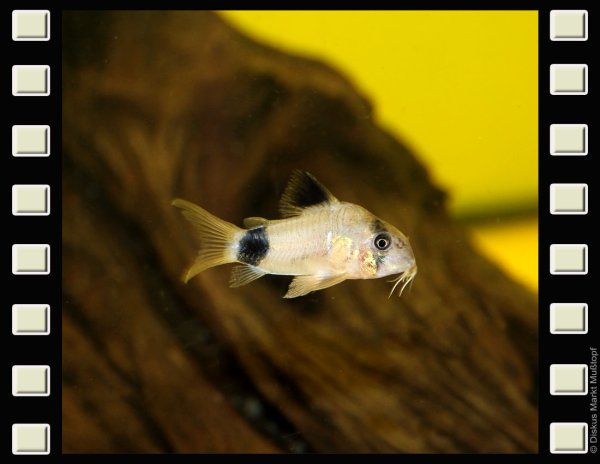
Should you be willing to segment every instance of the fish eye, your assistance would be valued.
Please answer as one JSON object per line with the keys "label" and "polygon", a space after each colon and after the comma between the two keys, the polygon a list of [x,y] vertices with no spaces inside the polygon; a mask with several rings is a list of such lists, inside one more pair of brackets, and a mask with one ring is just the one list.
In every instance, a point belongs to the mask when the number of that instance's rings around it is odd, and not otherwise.
{"label": "fish eye", "polygon": [[391,243],[391,241],[390,236],[386,233],[380,233],[375,237],[374,242],[375,247],[380,250],[384,250],[388,249]]}

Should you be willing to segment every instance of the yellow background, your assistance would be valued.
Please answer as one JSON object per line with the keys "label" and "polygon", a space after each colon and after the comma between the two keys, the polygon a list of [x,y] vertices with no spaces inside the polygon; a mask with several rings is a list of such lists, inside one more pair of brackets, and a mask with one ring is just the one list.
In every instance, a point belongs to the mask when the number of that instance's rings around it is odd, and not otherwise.
{"label": "yellow background", "polygon": [[230,11],[220,13],[244,32],[258,40],[288,52],[320,59],[344,73],[374,104],[377,121],[409,144],[429,169],[435,181],[449,192],[451,212],[459,219],[465,220],[478,247],[521,282],[537,291],[537,62],[537,11],[405,11],[394,12],[286,11]]}

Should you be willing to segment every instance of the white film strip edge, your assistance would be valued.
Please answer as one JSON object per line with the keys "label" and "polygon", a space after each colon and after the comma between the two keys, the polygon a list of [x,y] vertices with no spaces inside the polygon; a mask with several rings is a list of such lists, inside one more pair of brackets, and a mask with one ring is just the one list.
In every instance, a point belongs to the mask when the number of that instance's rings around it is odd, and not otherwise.
{"label": "white film strip edge", "polygon": [[[14,423],[12,427],[12,453],[18,455],[46,455],[50,453],[50,423]],[[14,64],[12,68],[12,95],[18,97],[37,97],[50,95],[50,65],[24,65]],[[50,41],[50,10],[12,10],[12,41]],[[50,185],[13,185],[12,194],[12,212],[14,216],[46,216],[50,214]],[[15,365],[12,369],[13,396],[50,396],[50,365]],[[13,335],[46,335],[50,333],[49,305],[35,305],[13,304]],[[20,275],[40,274],[45,275],[50,274],[50,245],[23,245],[13,244],[13,274]],[[13,156],[49,156],[49,126],[13,126]],[[41,137],[33,137],[36,131]]]}
{"label": "white film strip edge", "polygon": [[[584,215],[588,213],[588,185],[583,183],[552,183],[550,187],[550,215]],[[586,124],[550,124],[550,155],[555,156],[586,156],[588,149],[588,129]],[[552,422],[550,426],[550,453],[555,454],[583,454],[588,452],[588,423]],[[588,395],[588,366],[584,364],[551,364],[549,373],[550,395]],[[584,64],[566,64],[559,63],[550,65],[550,95],[588,95],[588,66]],[[586,41],[588,37],[588,12],[584,10],[551,10],[550,15],[550,41]],[[550,249],[550,273],[554,275],[585,275],[588,271],[588,248],[586,244],[551,244]],[[550,308],[550,334],[587,334],[587,303],[551,303]]]}

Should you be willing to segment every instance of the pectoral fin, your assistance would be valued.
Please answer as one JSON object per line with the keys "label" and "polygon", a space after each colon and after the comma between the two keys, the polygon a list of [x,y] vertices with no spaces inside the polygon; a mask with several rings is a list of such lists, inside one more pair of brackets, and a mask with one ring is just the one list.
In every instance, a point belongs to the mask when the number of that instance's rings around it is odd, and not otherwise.
{"label": "pectoral fin", "polygon": [[330,287],[343,281],[347,278],[345,274],[333,276],[319,276],[315,275],[297,276],[292,281],[284,298],[295,298],[306,294],[315,291]]}
{"label": "pectoral fin", "polygon": [[232,269],[230,280],[229,283],[231,288],[239,287],[246,285],[255,280],[265,275],[265,272],[255,267],[246,265],[236,266]]}

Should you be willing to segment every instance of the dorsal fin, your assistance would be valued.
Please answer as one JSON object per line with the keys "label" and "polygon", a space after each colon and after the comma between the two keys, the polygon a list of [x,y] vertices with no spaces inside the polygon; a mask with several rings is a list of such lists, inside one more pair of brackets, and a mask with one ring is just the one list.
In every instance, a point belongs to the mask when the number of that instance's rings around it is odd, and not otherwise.
{"label": "dorsal fin", "polygon": [[301,170],[297,170],[293,172],[281,198],[279,209],[283,217],[292,217],[300,214],[303,209],[323,203],[335,203],[339,201],[313,176],[309,173]]}

